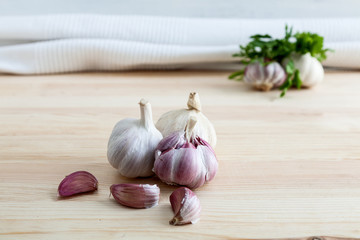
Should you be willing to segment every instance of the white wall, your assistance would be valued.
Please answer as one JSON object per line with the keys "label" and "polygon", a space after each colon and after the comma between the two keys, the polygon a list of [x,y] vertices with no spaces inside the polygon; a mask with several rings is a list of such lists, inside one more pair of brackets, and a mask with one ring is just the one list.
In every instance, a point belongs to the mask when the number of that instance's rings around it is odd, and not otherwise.
{"label": "white wall", "polygon": [[88,13],[111,14],[138,14],[168,16],[203,17],[235,17],[258,18],[305,17],[360,17],[360,0],[302,0],[298,1],[292,0],[193,0],[56,0],[0,0],[0,16],[5,15],[20,15],[39,14],[62,13]]}

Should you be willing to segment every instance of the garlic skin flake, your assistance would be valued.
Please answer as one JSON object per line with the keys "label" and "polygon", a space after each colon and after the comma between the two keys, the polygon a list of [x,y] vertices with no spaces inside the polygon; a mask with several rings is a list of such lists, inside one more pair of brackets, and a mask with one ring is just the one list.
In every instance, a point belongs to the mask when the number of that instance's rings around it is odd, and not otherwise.
{"label": "garlic skin flake", "polygon": [[157,185],[141,184],[113,184],[110,188],[111,193],[117,202],[125,206],[136,208],[149,208],[157,206],[159,201],[160,195],[160,190]]}
{"label": "garlic skin flake", "polygon": [[257,62],[256,63],[252,63],[246,66],[244,73],[244,82],[250,85],[259,90],[266,91],[276,88],[280,86],[284,83],[286,78],[286,74],[284,70],[280,64],[276,62],[273,62],[266,65],[262,65],[261,63]]}
{"label": "garlic skin flake", "polygon": [[160,117],[156,124],[157,129],[166,137],[175,132],[182,131],[191,117],[196,117],[198,122],[194,130],[194,134],[200,137],[206,141],[214,148],[215,148],[217,140],[216,133],[213,125],[208,119],[201,111],[201,104],[199,94],[195,92],[190,93],[187,105],[189,109],[181,109],[167,112]]}
{"label": "garlic skin flake", "polygon": [[171,185],[182,185],[187,186],[190,188],[198,188],[207,182],[212,180],[215,176],[218,168],[218,164],[215,153],[211,146],[204,140],[198,136],[194,135],[193,131],[197,122],[195,117],[191,117],[186,127],[185,131],[176,132],[162,140],[158,146],[155,155],[154,171],[159,178],[164,182]]}
{"label": "garlic skin flake", "polygon": [[109,139],[107,155],[109,163],[120,172],[121,175],[131,178],[152,176],[153,174],[152,170],[154,162],[154,153],[158,143],[162,140],[162,135],[156,128],[152,119],[152,112],[150,103],[143,99],[140,102],[141,119],[126,118],[118,122],[115,126]]}
{"label": "garlic skin flake", "polygon": [[175,190],[170,196],[170,201],[173,211],[175,215],[169,222],[169,224],[174,225],[182,225],[191,223],[194,224],[200,219],[201,207],[200,202],[197,196],[189,189],[185,187],[182,187]]}

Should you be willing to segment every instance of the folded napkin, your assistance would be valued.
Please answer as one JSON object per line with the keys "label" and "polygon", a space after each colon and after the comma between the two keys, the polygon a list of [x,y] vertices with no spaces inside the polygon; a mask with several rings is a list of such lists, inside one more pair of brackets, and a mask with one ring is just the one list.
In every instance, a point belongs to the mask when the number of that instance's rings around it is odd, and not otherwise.
{"label": "folded napkin", "polygon": [[0,17],[0,72],[18,74],[39,74],[94,70],[168,69],[189,68],[229,68],[239,60],[230,56],[239,50],[239,44],[246,44],[249,40],[249,36],[259,33],[268,33],[275,37],[283,37],[285,24],[294,27],[294,31],[310,31],[325,36],[325,47],[335,49],[335,53],[329,53],[328,59],[324,62],[324,66],[360,69],[360,18],[352,19],[216,19],[139,16],[77,15],[15,16]]}

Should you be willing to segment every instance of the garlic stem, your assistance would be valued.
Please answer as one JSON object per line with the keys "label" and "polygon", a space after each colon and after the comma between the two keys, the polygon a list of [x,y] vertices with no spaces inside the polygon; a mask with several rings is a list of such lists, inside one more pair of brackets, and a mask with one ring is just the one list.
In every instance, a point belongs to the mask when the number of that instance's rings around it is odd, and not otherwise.
{"label": "garlic stem", "polygon": [[192,116],[189,119],[187,124],[185,128],[185,138],[186,138],[189,143],[193,134],[193,131],[197,122],[197,121],[196,117]]}
{"label": "garlic stem", "polygon": [[151,105],[147,100],[143,99],[141,99],[139,104],[140,104],[141,117],[140,120],[141,125],[145,127],[148,131],[153,125],[152,112]]}
{"label": "garlic stem", "polygon": [[187,105],[190,111],[191,110],[201,111],[201,104],[199,96],[199,94],[195,92],[191,92],[193,93],[190,93],[189,98],[187,104]]}

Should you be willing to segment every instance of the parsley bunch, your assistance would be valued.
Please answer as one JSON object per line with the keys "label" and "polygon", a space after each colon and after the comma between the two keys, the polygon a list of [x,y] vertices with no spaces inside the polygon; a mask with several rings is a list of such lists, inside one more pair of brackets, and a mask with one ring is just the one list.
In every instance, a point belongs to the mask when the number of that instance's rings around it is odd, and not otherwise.
{"label": "parsley bunch", "polygon": [[[285,29],[285,36],[281,39],[273,39],[269,34],[263,35],[258,34],[250,37],[251,41],[245,46],[240,46],[240,52],[232,55],[235,57],[240,57],[242,63],[246,66],[252,63],[258,62],[264,65],[274,62],[283,63],[283,59],[288,59],[284,67],[287,74],[287,77],[283,85],[278,88],[283,91],[280,96],[283,97],[288,89],[292,87],[301,88],[302,83],[299,70],[295,68],[292,56],[293,53],[303,54],[310,53],[311,56],[317,58],[320,62],[326,59],[326,53],[330,49],[324,49],[323,44],[324,38],[315,33],[305,32],[297,33],[293,34],[292,27],[290,29],[286,24]],[[244,76],[244,69],[233,73],[229,77],[229,79],[242,80]]]}

